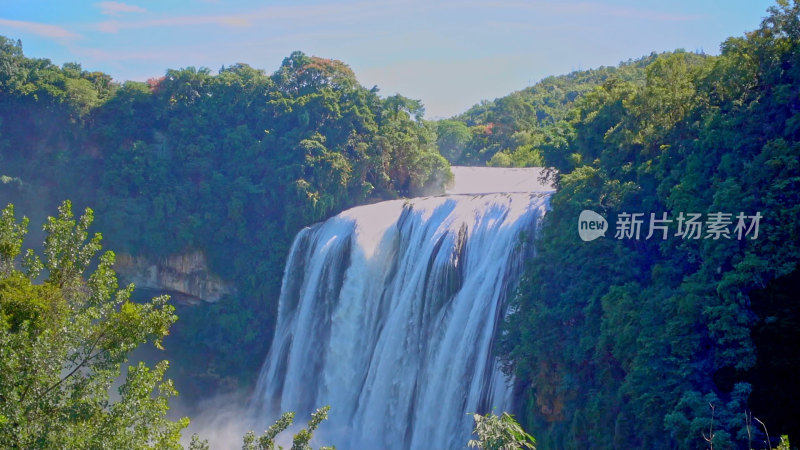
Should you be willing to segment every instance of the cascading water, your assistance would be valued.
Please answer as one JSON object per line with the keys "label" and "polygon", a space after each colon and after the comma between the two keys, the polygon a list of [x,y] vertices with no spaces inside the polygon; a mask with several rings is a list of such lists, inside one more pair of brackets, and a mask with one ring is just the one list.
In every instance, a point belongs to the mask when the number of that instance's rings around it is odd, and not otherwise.
{"label": "cascading water", "polygon": [[433,197],[391,201],[350,209],[325,222],[302,230],[294,241],[284,275],[274,340],[257,385],[255,402],[265,423],[284,411],[294,411],[302,418],[318,407],[331,404],[330,418],[317,432],[324,442],[345,449],[447,449],[464,447],[474,425],[468,413],[510,410],[510,381],[500,371],[492,347],[498,325],[506,314],[506,301],[518,279],[524,259],[532,253],[531,238],[547,208],[549,194],[531,192]]}

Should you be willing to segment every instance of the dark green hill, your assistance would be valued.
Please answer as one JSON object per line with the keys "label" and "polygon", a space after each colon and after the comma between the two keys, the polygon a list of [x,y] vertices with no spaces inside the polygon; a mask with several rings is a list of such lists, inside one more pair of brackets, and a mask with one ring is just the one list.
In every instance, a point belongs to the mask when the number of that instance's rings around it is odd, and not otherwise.
{"label": "dark green hill", "polygon": [[[772,436],[788,433],[799,439],[800,409],[795,374],[800,366],[797,325],[800,312],[797,287],[800,233],[800,3],[779,2],[755,32],[725,41],[717,58],[678,51],[647,58],[634,65],[624,65],[566,103],[540,117],[533,105],[504,136],[531,129],[543,137],[533,145],[548,167],[556,168],[558,185],[538,243],[538,257],[532,260],[501,339],[501,353],[519,385],[523,423],[545,448],[704,448],[713,423],[714,448],[746,447],[751,435],[753,448],[766,447],[760,425],[749,414],[765,422]],[[505,104],[545,88],[557,79],[472,110],[460,119],[498,123]],[[588,208],[609,219],[607,237],[584,243],[578,235],[578,215]],[[622,235],[619,227],[635,213],[642,213],[641,235]],[[699,214],[700,235],[684,234],[691,214]],[[650,225],[666,225],[667,238],[659,227],[649,239]],[[754,217],[758,217],[759,227],[755,237]]]}

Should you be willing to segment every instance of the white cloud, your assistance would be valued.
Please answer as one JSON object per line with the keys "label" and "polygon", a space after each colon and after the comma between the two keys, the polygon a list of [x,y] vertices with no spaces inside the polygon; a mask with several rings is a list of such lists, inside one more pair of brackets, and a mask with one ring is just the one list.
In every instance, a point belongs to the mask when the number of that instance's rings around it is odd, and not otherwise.
{"label": "white cloud", "polygon": [[42,37],[58,39],[77,39],[83,37],[60,26],[33,22],[21,21],[5,19],[0,18],[0,26],[12,28],[33,34]]}
{"label": "white cloud", "polygon": [[[223,15],[189,15],[169,16],[151,19],[130,21],[108,20],[95,24],[95,28],[101,32],[114,33],[124,30],[133,30],[162,27],[193,26],[211,25],[238,28],[247,28],[256,25],[295,23],[299,26],[309,27],[324,24],[335,26],[344,26],[351,23],[401,14],[408,11],[399,5],[391,3],[383,3],[366,0],[356,0],[337,4],[269,6],[235,14]],[[421,7],[426,7],[423,0],[413,0],[420,3]]]}
{"label": "white cloud", "polygon": [[128,13],[142,13],[147,11],[145,9],[135,5],[112,1],[103,1],[94,5],[101,9],[101,14],[112,16],[117,16]]}
{"label": "white cloud", "polygon": [[114,33],[124,30],[131,30],[162,27],[193,26],[208,25],[219,25],[237,28],[250,27],[252,24],[250,18],[244,15],[231,15],[227,16],[186,16],[172,17],[140,21],[128,21],[106,20],[95,25],[96,29],[102,32],[110,33]]}
{"label": "white cloud", "polygon": [[463,5],[481,8],[491,7],[524,11],[526,10],[546,14],[570,16],[582,15],[593,16],[601,16],[663,22],[676,22],[693,21],[703,18],[699,14],[676,14],[652,10],[629,7],[619,7],[596,2],[559,3],[506,0],[500,0],[491,2],[468,2]]}

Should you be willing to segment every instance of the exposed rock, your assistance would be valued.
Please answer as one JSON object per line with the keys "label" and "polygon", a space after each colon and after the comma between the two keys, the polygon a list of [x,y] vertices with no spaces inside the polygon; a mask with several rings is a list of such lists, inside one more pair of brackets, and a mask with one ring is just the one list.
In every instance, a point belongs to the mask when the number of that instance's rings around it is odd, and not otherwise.
{"label": "exposed rock", "polygon": [[154,262],[146,258],[127,254],[117,254],[115,269],[123,280],[134,283],[138,288],[151,289],[170,292],[178,300],[190,303],[200,301],[215,302],[227,294],[235,294],[235,289],[232,284],[225,281],[209,271],[205,255],[200,251],[194,251],[190,253],[173,255]]}

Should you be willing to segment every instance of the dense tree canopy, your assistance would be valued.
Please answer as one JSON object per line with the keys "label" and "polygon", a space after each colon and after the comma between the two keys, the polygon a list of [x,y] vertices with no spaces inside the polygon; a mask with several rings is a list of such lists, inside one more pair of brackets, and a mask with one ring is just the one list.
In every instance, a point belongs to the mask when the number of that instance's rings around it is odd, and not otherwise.
{"label": "dense tree canopy", "polygon": [[[781,1],[755,32],[725,41],[717,58],[676,51],[648,58],[641,78],[610,77],[577,100],[554,128],[564,131],[561,138],[547,140],[539,147],[547,165],[557,168],[559,186],[539,240],[538,255],[531,263],[502,336],[502,354],[524,388],[524,422],[546,447],[708,448],[703,436],[714,421],[714,449],[747,444],[749,430],[745,412],[750,411],[777,431],[797,433],[798,407],[782,399],[798,394],[792,375],[798,368],[796,287],[800,245],[800,139],[800,3]],[[739,212],[762,215],[758,239],[688,239],[677,236],[679,214],[700,213],[704,219],[714,212],[732,213],[732,232]],[[614,239],[614,226],[626,212],[670,216],[669,239],[637,239]],[[611,228],[605,238],[583,243],[577,235],[578,215],[587,208],[607,216]]]}
{"label": "dense tree canopy", "polygon": [[568,75],[547,77],[535,85],[493,101],[486,101],[451,119],[438,122],[438,145],[442,155],[454,164],[475,165],[489,165],[505,167],[537,167],[545,164],[541,153],[543,147],[565,140],[566,121],[574,109],[575,102],[610,79],[634,82],[644,78],[644,68],[657,57],[654,53],[648,57],[623,63],[618,67],[603,67],[591,70],[574,72]]}
{"label": "dense tree canopy", "polygon": [[251,356],[266,354],[283,267],[292,237],[301,228],[359,203],[439,191],[450,176],[448,162],[437,153],[435,127],[423,121],[421,103],[398,95],[381,99],[376,90],[360,86],[351,70],[342,62],[292,53],[272,76],[242,63],[222,68],[216,75],[206,68],[170,70],[161,78],[140,82],[112,83],[106,75],[83,71],[77,63],[57,67],[46,60],[25,58],[20,43],[0,37],[0,173],[10,181],[0,187],[9,199],[31,205],[50,199],[41,209],[52,207],[66,196],[97,208],[100,227],[116,250],[153,259],[193,250],[204,251],[214,272],[235,283],[239,293],[218,303],[183,309],[170,347],[194,351],[178,351],[176,357],[193,359],[177,362],[194,377],[218,383],[224,379],[252,377],[258,369]]}

